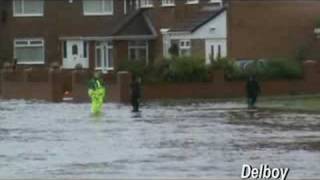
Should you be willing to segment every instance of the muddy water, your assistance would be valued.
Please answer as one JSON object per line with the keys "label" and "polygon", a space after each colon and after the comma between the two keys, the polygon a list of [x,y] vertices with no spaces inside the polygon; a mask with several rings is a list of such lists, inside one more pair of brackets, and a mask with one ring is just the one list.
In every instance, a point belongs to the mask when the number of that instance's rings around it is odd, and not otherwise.
{"label": "muddy water", "polygon": [[261,110],[254,112],[247,112],[244,105],[233,103],[214,103],[210,102],[169,105],[161,105],[157,103],[147,104],[141,114],[132,114],[128,106],[108,103],[105,107],[105,114],[100,117],[91,117],[89,112],[89,104],[52,104],[41,102],[9,101],[0,101],[0,178],[31,177],[89,177],[93,178],[110,177],[227,177],[239,178],[243,162],[254,165],[266,163],[274,167],[287,167],[291,169],[289,177],[320,177],[320,115],[312,114],[276,112]]}

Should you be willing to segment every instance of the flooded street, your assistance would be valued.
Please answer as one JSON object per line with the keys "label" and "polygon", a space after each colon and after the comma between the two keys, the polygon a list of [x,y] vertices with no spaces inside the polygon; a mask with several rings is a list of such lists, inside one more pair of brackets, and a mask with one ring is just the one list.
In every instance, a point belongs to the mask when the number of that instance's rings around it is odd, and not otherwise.
{"label": "flooded street", "polygon": [[178,104],[174,105],[161,105],[157,103],[151,103],[144,106],[141,114],[132,114],[129,106],[114,104],[107,104],[104,108],[105,114],[100,117],[90,117],[90,104],[53,104],[41,102],[11,101],[0,101],[0,178],[31,177],[87,177],[91,178],[114,177],[226,177],[239,178],[244,163],[256,166],[265,163],[273,167],[290,167],[289,177],[320,177],[320,115],[316,114],[291,113],[287,112],[274,112],[266,110],[261,110],[254,112],[248,112],[243,104],[233,103],[215,103],[211,102]]}

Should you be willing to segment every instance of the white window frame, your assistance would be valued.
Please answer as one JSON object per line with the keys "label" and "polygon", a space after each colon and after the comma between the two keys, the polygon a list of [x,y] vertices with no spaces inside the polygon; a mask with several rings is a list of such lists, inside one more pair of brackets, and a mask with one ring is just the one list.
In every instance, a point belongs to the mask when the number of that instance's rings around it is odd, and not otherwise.
{"label": "white window frame", "polygon": [[162,0],[161,3],[162,6],[164,7],[168,7],[175,6],[175,0]]}
{"label": "white window frame", "polygon": [[154,3],[153,0],[140,0],[140,7],[143,8],[150,8],[154,7]]}
{"label": "white window frame", "polygon": [[[14,40],[14,57],[16,60],[16,48],[23,47],[41,47],[43,48],[42,53],[43,59],[38,61],[22,61],[18,59],[17,64],[45,64],[45,43],[43,38],[34,38],[30,39],[22,38],[18,38]],[[42,42],[39,44],[31,44],[32,41],[37,41]],[[26,44],[24,45],[20,45],[16,43],[18,42],[26,42]]]}
{"label": "white window frame", "polygon": [[111,0],[111,4],[112,8],[110,12],[108,11],[106,11],[106,6],[105,2],[109,0],[101,0],[103,4],[103,11],[101,12],[86,12],[85,9],[85,1],[89,1],[90,3],[90,0],[82,0],[83,10],[83,14],[86,16],[104,16],[113,15],[114,13],[114,0]]}
{"label": "white window frame", "polygon": [[198,4],[199,2],[199,0],[187,0],[186,4]]}
{"label": "white window frame", "polygon": [[187,56],[191,56],[191,40],[187,39],[187,40],[185,39],[183,40],[179,40],[179,56],[185,56],[187,55],[183,55],[182,52],[182,50],[188,50],[189,52],[189,54]]}
{"label": "white window frame", "polygon": [[113,57],[114,51],[114,47],[112,42],[110,42],[112,41],[108,42],[106,49],[108,51],[108,55],[110,55],[109,52],[110,49],[112,53],[111,52],[112,60],[112,65],[111,67],[109,63],[110,59],[108,57],[107,63],[108,65],[107,70],[114,70],[114,55]]}
{"label": "white window frame", "polygon": [[[42,12],[40,13],[25,13],[24,10],[25,6],[24,8],[25,1],[28,1],[26,0],[13,0],[12,2],[13,12],[13,16],[16,17],[40,17],[44,15],[44,5],[45,1],[43,0],[39,0],[42,1]],[[16,12],[16,3],[17,1],[21,1],[22,5],[21,5],[22,7],[22,11],[24,12],[20,13]]]}
{"label": "white window frame", "polygon": [[[96,42],[95,49],[95,69],[98,70],[114,70],[114,60],[113,53],[114,49],[113,46],[113,42],[111,41],[105,42],[101,41],[97,41],[99,42]],[[109,60],[108,58],[107,61],[107,66],[105,69],[103,66],[99,67],[97,67],[97,49],[101,49],[100,50],[103,54],[104,49],[103,48],[105,47],[109,54],[109,50],[112,50],[112,67],[110,67]]]}
{"label": "white window frame", "polygon": [[[128,59],[133,61],[135,60],[130,59],[131,55],[131,49],[145,49],[146,51],[146,58],[145,60],[147,65],[149,62],[149,42],[146,40],[135,40],[138,41],[144,41],[145,43],[145,45],[130,45],[130,40],[128,43]],[[135,41],[134,39],[133,41]]]}
{"label": "white window frame", "polygon": [[222,5],[222,0],[209,0],[209,3],[216,3],[217,4]]}

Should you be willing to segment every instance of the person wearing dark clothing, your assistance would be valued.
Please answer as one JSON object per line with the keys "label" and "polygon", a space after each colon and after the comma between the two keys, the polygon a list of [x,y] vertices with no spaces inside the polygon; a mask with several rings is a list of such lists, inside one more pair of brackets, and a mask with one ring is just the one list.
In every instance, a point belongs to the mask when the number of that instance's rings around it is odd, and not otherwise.
{"label": "person wearing dark clothing", "polygon": [[133,80],[131,84],[130,83],[131,91],[131,104],[133,108],[132,112],[139,112],[139,108],[141,95],[141,87],[140,78],[137,78],[133,77]]}
{"label": "person wearing dark clothing", "polygon": [[247,81],[246,86],[247,97],[248,103],[248,108],[255,108],[255,104],[257,100],[257,98],[261,91],[260,86],[258,82],[255,77],[256,76],[250,76]]}

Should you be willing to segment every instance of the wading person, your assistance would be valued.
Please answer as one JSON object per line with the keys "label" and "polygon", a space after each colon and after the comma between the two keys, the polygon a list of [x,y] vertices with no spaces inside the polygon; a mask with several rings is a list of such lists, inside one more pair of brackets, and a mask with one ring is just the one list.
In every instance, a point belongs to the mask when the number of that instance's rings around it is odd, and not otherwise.
{"label": "wading person", "polygon": [[260,86],[255,76],[250,76],[247,81],[246,86],[247,100],[248,104],[248,108],[255,108],[255,106],[258,96],[259,95],[261,91]]}
{"label": "wading person", "polygon": [[100,114],[103,106],[106,93],[106,88],[104,87],[104,83],[101,77],[100,73],[96,72],[93,77],[89,82],[88,89],[88,93],[91,99],[91,112],[96,115]]}
{"label": "wading person", "polygon": [[139,108],[141,95],[141,79],[134,76],[133,75],[132,82],[130,85],[131,89],[131,104],[133,108],[132,112],[139,112]]}

